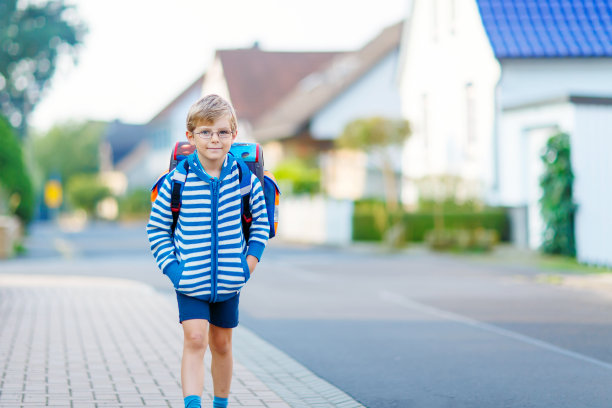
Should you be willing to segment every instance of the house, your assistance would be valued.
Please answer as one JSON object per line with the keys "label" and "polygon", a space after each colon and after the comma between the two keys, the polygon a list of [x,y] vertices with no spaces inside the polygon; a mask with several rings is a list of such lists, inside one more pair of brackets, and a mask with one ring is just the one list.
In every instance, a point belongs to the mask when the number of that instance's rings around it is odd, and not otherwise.
{"label": "house", "polygon": [[109,185],[122,186],[116,193],[123,194],[126,190],[149,189],[159,175],[167,170],[171,148],[177,141],[185,140],[185,127],[186,113],[193,102],[200,97],[204,75],[201,75],[159,112],[147,124],[127,124],[115,121],[107,128],[101,150],[102,164],[101,172],[108,181]]}
{"label": "house", "polygon": [[603,179],[611,168],[604,156],[612,143],[605,126],[612,117],[612,10],[605,2],[594,0],[575,2],[551,0],[545,2],[488,0],[465,1],[443,0],[414,0],[402,47],[402,69],[400,83],[404,113],[413,125],[414,136],[405,144],[404,171],[407,177],[403,198],[408,201],[418,199],[418,178],[434,174],[455,174],[465,180],[464,194],[483,197],[488,203],[508,206],[511,210],[513,241],[518,245],[536,249],[541,245],[543,228],[538,201],[542,193],[538,182],[544,168],[540,156],[545,143],[550,136],[560,131],[570,133],[573,171],[575,175],[574,196],[578,209],[575,220],[577,255],[581,262],[612,265],[611,218],[603,208],[612,198],[612,191]]}
{"label": "house", "polygon": [[[403,21],[385,29],[361,49],[337,55],[320,69],[303,78],[296,86],[253,124],[254,138],[277,151],[279,155],[316,155],[323,175],[323,188],[330,197],[341,199],[353,199],[370,196],[383,196],[383,180],[376,158],[366,154],[334,149],[334,140],[340,135],[347,124],[353,120],[365,117],[379,116],[397,119],[401,117],[400,100],[396,80],[400,43]],[[396,170],[399,176],[400,168],[398,164]],[[400,163],[398,155],[395,162]]]}
{"label": "house", "polygon": [[151,130],[145,125],[139,124],[130,124],[116,120],[109,123],[104,132],[102,138],[100,145],[100,172],[101,176],[106,182],[115,195],[123,195],[128,189],[145,182],[143,178],[147,176],[140,172],[131,170],[134,166],[134,162],[139,160],[148,149],[147,140]]}
{"label": "house", "polygon": [[207,75],[203,74],[197,78],[171,101],[146,124],[151,132],[146,142],[149,147],[146,158],[139,166],[143,168],[147,178],[149,180],[145,186],[149,187],[160,174],[168,169],[171,149],[177,142],[186,140],[186,115],[191,105],[200,98],[202,85]]}
{"label": "house", "polygon": [[[263,51],[256,42],[251,49],[218,50],[210,67],[203,85],[202,94],[216,93],[231,101],[238,117],[238,139],[244,141],[252,141],[265,142],[259,136],[254,134],[254,126],[272,109],[306,78],[322,69],[343,52],[286,52]],[[272,168],[281,160],[282,152],[276,147],[267,145],[265,149],[267,166]]]}

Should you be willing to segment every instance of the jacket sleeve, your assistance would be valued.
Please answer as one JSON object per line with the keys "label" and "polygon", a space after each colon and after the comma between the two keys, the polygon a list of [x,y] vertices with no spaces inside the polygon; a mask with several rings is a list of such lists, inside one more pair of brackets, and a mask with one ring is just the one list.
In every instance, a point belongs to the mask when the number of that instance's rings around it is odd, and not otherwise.
{"label": "jacket sleeve", "polygon": [[248,243],[247,255],[253,255],[260,261],[269,237],[269,225],[268,218],[263,190],[260,181],[255,175],[251,175],[251,185],[250,206],[253,220],[250,229],[250,235]]}
{"label": "jacket sleeve", "polygon": [[146,228],[151,251],[156,259],[158,267],[166,274],[170,276],[180,267],[175,252],[174,244],[171,232],[172,220],[172,214],[170,206],[171,195],[170,192],[170,175],[168,175],[161,187],[156,199],[152,204],[151,214]]}

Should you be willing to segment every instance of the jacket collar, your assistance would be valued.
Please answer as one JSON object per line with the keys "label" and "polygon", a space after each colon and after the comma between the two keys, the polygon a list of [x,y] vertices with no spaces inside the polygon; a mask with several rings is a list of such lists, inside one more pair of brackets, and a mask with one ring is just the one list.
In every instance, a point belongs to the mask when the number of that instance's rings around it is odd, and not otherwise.
{"label": "jacket collar", "polygon": [[[204,169],[200,162],[197,151],[195,151],[187,157],[189,165],[190,171],[193,171],[199,178],[207,183],[211,181],[214,177],[210,176]],[[235,160],[230,154],[227,154],[222,167],[220,175],[219,180],[223,180],[227,177],[232,174],[232,167]]]}

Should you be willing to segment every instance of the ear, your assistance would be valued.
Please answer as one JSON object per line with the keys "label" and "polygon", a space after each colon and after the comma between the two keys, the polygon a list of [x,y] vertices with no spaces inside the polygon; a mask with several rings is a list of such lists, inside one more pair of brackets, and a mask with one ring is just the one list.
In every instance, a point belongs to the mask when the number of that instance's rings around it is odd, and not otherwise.
{"label": "ear", "polygon": [[237,137],[238,131],[239,130],[236,130],[233,135],[232,138],[232,143],[234,143]]}
{"label": "ear", "polygon": [[187,139],[190,144],[190,145],[195,146],[194,134],[192,132],[188,131],[186,131],[186,135]]}

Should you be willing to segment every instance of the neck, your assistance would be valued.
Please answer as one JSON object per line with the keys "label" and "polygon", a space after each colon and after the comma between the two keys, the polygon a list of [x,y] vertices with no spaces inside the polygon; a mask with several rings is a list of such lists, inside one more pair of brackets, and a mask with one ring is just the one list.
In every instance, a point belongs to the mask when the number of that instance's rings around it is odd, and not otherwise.
{"label": "neck", "polygon": [[225,158],[219,159],[221,160],[216,160],[212,161],[205,158],[198,153],[198,156],[200,163],[208,175],[218,178],[220,177],[221,170],[224,164]]}

